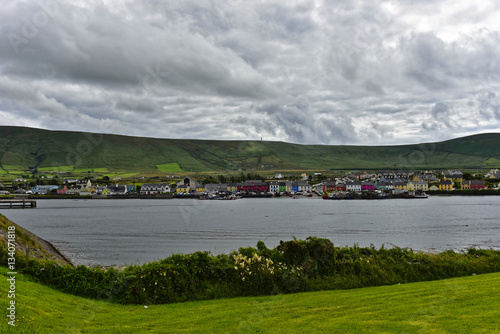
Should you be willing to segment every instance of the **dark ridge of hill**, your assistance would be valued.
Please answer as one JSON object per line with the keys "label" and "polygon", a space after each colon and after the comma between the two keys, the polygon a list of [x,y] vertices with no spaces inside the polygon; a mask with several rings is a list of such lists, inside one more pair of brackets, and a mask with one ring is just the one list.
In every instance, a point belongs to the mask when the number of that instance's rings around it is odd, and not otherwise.
{"label": "dark ridge of hill", "polygon": [[170,171],[216,171],[248,169],[290,170],[370,169],[470,168],[481,168],[500,167],[500,133],[479,134],[440,142],[414,145],[384,146],[314,145],[303,145],[280,142],[254,141],[231,141],[164,139],[65,131],[53,131],[22,127],[0,126],[0,172],[7,173],[9,169],[76,170],[136,171],[141,172]]}

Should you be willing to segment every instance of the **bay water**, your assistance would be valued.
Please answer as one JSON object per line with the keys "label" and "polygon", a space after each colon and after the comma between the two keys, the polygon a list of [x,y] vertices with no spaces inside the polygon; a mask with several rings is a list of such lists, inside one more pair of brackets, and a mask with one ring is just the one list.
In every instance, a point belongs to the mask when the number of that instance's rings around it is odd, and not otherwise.
{"label": "bay water", "polygon": [[241,247],[255,246],[260,239],[270,248],[295,237],[303,239],[309,236],[328,238],[337,246],[364,246],[407,247],[424,251],[461,250],[471,247],[500,249],[500,196],[432,196],[427,199],[343,200],[324,200],[317,198],[255,198],[232,201],[204,201],[193,199],[148,200],[138,199],[74,200],[70,199],[52,200],[37,200],[37,209],[6,209],[0,211],[8,218],[53,244],[76,265],[117,265],[140,264],[162,259],[175,253],[191,253],[197,251],[209,251],[214,254],[228,253]]}

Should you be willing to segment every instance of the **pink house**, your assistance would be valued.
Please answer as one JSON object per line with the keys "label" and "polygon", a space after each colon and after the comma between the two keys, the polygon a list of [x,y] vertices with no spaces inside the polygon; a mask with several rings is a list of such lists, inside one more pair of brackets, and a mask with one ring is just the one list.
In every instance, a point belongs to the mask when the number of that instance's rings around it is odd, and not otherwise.
{"label": "pink house", "polygon": [[68,189],[66,185],[62,186],[58,186],[60,187],[57,189],[57,194],[60,195],[65,195]]}
{"label": "pink house", "polygon": [[361,183],[361,190],[364,191],[371,191],[375,190],[375,186],[373,182],[365,182]]}
{"label": "pink house", "polygon": [[269,190],[269,185],[267,182],[263,182],[259,180],[253,180],[249,181],[246,181],[242,183],[238,183],[237,188],[238,191],[242,191],[261,192],[268,192]]}

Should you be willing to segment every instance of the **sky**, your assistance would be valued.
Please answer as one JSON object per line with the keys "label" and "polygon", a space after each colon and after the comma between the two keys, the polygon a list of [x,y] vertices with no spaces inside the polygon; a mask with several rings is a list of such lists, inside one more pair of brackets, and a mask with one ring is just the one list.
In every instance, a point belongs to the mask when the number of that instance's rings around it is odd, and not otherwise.
{"label": "sky", "polygon": [[181,0],[159,1],[93,0],[64,2],[60,0],[0,1],[0,125],[24,126],[55,130],[82,131],[162,138],[282,141],[304,144],[392,145],[438,141],[474,134],[500,131],[500,1],[429,0],[385,1],[372,0],[334,1],[323,0],[305,1]]}

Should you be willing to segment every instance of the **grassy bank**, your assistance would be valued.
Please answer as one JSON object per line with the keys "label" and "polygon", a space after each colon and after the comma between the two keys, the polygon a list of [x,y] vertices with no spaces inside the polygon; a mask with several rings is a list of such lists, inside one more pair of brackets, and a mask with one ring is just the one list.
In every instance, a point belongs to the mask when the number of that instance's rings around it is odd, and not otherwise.
{"label": "grassy bank", "polygon": [[[263,297],[251,297],[162,305],[123,305],[91,300],[63,293],[32,281],[26,276],[18,275],[16,284],[17,326],[9,332],[40,333],[249,333],[381,333],[500,333],[500,277],[498,273],[437,281],[338,291],[324,291]],[[6,269],[0,268],[0,293],[4,296],[7,292]],[[5,310],[7,306],[7,298],[0,298],[0,309]],[[2,332],[8,325],[5,319],[0,326]]]}
{"label": "grassy bank", "polygon": [[8,232],[9,227],[15,229],[15,237],[16,255],[17,253],[16,262],[19,268],[26,266],[26,255],[29,253],[30,260],[36,260],[44,263],[47,262],[52,262],[55,264],[65,266],[71,266],[71,262],[50,243],[40,238],[31,232],[25,229],[13,222],[7,219],[4,215],[0,214],[0,264],[6,266],[9,257],[7,252]]}
{"label": "grassy bank", "polygon": [[[487,273],[500,272],[500,251],[471,249],[460,253],[448,251],[437,254],[424,253],[396,247],[389,248],[361,247],[336,247],[327,239],[310,237],[305,240],[282,241],[276,248],[268,249],[262,241],[256,247],[241,248],[236,253],[215,255],[205,252],[197,252],[185,255],[177,254],[160,261],[120,268],[91,268],[83,266],[73,267],[35,260],[30,261],[29,267],[18,269],[45,284],[74,295],[126,304],[161,304],[210,299],[290,293],[325,290],[348,289],[436,280]],[[6,256],[2,256],[1,264],[6,266]],[[22,258],[16,262],[22,263]]]}

